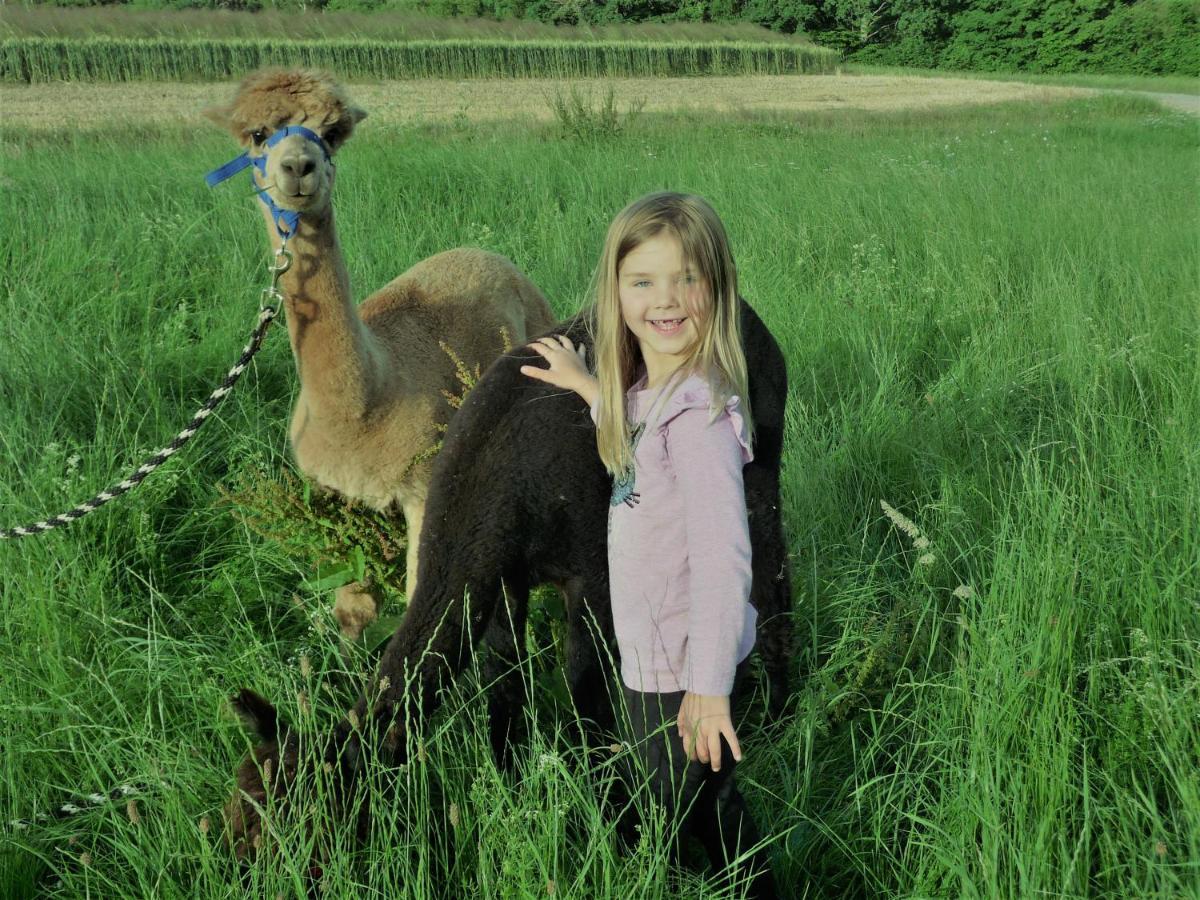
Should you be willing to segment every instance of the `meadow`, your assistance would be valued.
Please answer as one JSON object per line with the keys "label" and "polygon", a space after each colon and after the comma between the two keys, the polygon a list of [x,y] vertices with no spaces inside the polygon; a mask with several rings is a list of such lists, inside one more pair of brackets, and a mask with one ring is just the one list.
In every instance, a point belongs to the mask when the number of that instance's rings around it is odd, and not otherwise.
{"label": "meadow", "polygon": [[[744,292],[784,347],[791,379],[783,490],[795,601],[794,693],[782,718],[769,720],[757,692],[742,705],[743,790],[770,831],[776,875],[798,897],[1182,897],[1200,894],[1200,268],[1196,122],[1135,97],[885,115],[640,115],[618,134],[573,139],[553,122],[374,127],[370,118],[340,153],[335,207],[352,281],[360,297],[432,252],[467,244],[503,252],[535,280],[564,317],[578,308],[608,220],[628,199],[655,188],[691,189],[710,198],[730,229]],[[488,752],[481,687],[471,675],[455,684],[408,767],[375,771],[377,829],[357,851],[337,823],[281,826],[275,850],[242,874],[220,842],[220,810],[248,741],[226,706],[241,685],[262,691],[311,734],[329,728],[355,696],[372,660],[338,654],[330,602],[311,566],[247,527],[218,490],[248,473],[286,470],[285,420],[297,385],[284,331],[277,330],[213,423],[138,491],[63,531],[0,545],[0,817],[7,821],[74,802],[81,814],[2,833],[0,895],[182,897],[303,896],[312,842],[333,845],[321,877],[325,897],[729,897],[696,874],[667,878],[662,831],[650,820],[636,846],[622,850],[600,800],[621,754],[573,747],[556,686],[550,597],[533,640],[531,735],[513,774],[498,772]],[[256,316],[267,261],[261,217],[243,180],[209,191],[202,175],[235,153],[227,137],[186,127],[124,127],[115,131],[0,131],[0,328],[0,507],[6,528],[64,509],[118,479],[178,430],[236,357]],[[92,806],[87,795],[136,784],[136,797]],[[898,529],[884,503],[912,521],[927,545]]]}

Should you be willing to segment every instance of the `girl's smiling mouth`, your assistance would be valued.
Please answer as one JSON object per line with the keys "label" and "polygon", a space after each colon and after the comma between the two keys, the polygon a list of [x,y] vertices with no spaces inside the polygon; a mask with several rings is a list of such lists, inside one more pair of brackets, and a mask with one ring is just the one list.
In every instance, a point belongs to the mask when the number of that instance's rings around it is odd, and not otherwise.
{"label": "girl's smiling mouth", "polygon": [[687,317],[677,318],[653,320],[648,320],[648,322],[655,331],[661,334],[674,334],[681,328]]}

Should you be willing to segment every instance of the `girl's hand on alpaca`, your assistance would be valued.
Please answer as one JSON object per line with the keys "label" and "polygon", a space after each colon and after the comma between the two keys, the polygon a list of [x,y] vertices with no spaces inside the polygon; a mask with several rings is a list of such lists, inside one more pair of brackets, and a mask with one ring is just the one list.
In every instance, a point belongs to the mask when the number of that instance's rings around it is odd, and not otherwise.
{"label": "girl's hand on alpaca", "polygon": [[577,349],[570,339],[561,334],[550,337],[543,337],[528,346],[548,361],[549,367],[545,368],[529,365],[521,366],[520,371],[525,375],[580,394],[591,406],[598,392],[598,382],[588,371],[586,365],[586,346],[581,344]]}
{"label": "girl's hand on alpaca", "polygon": [[689,760],[697,759],[702,763],[709,764],[714,772],[720,771],[722,754],[720,740],[723,735],[732,750],[735,761],[740,762],[743,757],[739,742],[733,727],[728,696],[699,695],[687,692],[681,704],[677,726]]}

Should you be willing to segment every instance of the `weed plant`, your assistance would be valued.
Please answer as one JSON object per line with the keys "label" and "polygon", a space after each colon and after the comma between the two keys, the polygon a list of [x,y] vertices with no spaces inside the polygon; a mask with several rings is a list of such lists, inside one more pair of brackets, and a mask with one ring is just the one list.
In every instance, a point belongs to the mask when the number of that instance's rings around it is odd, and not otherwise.
{"label": "weed plant", "polygon": [[[740,709],[743,791],[770,832],[777,875],[795,897],[1185,897],[1200,894],[1200,322],[1196,123],[1131,97],[898,115],[640,117],[609,141],[561,140],[558,124],[361,130],[340,154],[336,199],[341,241],[358,295],[439,249],[470,243],[509,255],[566,316],[578,308],[609,219],[629,198],[660,187],[695,190],[711,199],[731,233],[744,292],[780,340],[791,375],[782,491],[799,637],[787,714],[767,721],[757,694]],[[700,875],[668,876],[661,825],[651,815],[633,848],[622,850],[600,801],[625,751],[576,746],[570,712],[541,673],[557,666],[552,633],[531,638],[529,737],[508,774],[491,762],[480,679],[469,673],[447,691],[405,769],[371,766],[377,827],[361,850],[338,822],[281,824],[277,848],[242,874],[220,842],[220,810],[248,741],[227,711],[227,697],[244,684],[274,699],[307,735],[325,735],[356,697],[373,662],[366,651],[343,658],[310,565],[242,523],[217,492],[249,458],[281,472],[295,380],[290,349],[277,333],[206,430],[139,490],[65,530],[0,546],[0,814],[6,821],[76,802],[80,815],[5,834],[0,844],[0,894],[11,896],[301,896],[309,889],[308,848],[321,835],[326,896],[730,897]],[[0,135],[0,284],[1,506],[8,526],[67,508],[173,433],[223,372],[253,321],[268,254],[249,190],[207,191],[201,176],[229,154],[225,136],[181,128]],[[85,799],[122,783],[146,784],[135,809]]]}
{"label": "weed plant", "polygon": [[588,140],[615,138],[624,133],[641,112],[645,104],[645,98],[634,100],[624,112],[620,111],[611,86],[600,99],[590,92],[574,86],[568,91],[557,90],[547,101],[558,123],[561,137],[569,139]]}

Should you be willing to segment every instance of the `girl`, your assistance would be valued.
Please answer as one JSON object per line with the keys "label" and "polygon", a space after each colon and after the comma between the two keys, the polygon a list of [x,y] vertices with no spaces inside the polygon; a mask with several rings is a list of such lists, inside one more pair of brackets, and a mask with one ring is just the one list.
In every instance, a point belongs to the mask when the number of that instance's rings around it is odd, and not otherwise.
{"label": "girl", "polygon": [[[631,203],[611,222],[594,281],[596,375],[589,373],[582,344],[577,351],[566,336],[544,338],[532,345],[550,367],[523,366],[524,375],[579,393],[592,409],[600,457],[615,480],[609,514],[608,554],[612,610],[625,697],[636,746],[653,788],[672,818],[682,809],[679,834],[696,833],[718,870],[758,842],[758,834],[733,779],[733,766],[743,758],[729,709],[736,678],[754,643],[756,614],[749,601],[752,564],[741,468],[752,459],[746,364],[742,350],[736,271],[722,222],[702,198],[674,193],[654,193]],[[754,858],[754,895],[773,896],[771,877],[761,853]]]}

